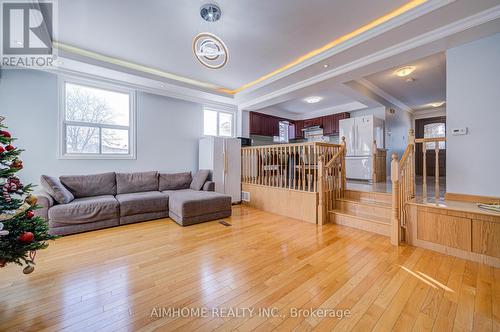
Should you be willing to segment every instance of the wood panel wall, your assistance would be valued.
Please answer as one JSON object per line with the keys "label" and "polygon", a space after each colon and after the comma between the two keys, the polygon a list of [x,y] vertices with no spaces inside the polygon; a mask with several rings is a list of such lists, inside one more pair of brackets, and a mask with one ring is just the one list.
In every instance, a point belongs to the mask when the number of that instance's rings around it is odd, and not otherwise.
{"label": "wood panel wall", "polygon": [[250,193],[250,202],[243,202],[243,203],[255,208],[265,211],[300,220],[316,224],[317,222],[317,216],[318,194],[314,192],[291,190],[246,183],[242,183],[242,190]]}
{"label": "wood panel wall", "polygon": [[407,205],[408,223],[408,243],[412,245],[487,264],[500,268],[500,215],[454,210],[443,207],[411,203]]}

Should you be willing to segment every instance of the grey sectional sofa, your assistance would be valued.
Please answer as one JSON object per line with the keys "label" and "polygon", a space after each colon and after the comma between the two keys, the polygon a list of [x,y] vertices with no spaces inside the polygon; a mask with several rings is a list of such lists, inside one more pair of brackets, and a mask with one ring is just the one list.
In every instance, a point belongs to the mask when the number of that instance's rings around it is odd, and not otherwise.
{"label": "grey sectional sofa", "polygon": [[191,173],[164,174],[156,172],[128,173],[109,173],[89,175],[67,176],[62,176],[58,179],[53,177],[42,176],[41,181],[44,192],[38,193],[38,203],[42,208],[36,213],[48,220],[51,234],[58,235],[65,235],[137,222],[169,217],[180,225],[185,226],[231,216],[231,196],[214,193],[214,183],[208,180],[208,171],[201,170],[192,176]]}

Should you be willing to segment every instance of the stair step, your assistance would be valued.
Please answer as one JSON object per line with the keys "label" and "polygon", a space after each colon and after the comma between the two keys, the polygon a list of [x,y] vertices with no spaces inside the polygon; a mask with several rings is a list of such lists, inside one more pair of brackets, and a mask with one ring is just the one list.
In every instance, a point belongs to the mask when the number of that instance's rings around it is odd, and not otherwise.
{"label": "stair step", "polygon": [[353,190],[346,190],[345,199],[363,202],[370,203],[392,204],[392,194],[390,193],[373,192],[369,192]]}
{"label": "stair step", "polygon": [[368,231],[386,236],[390,236],[390,230],[391,222],[390,218],[376,216],[360,212],[352,212],[341,210],[334,210],[330,212],[330,221],[333,223],[343,225],[360,229]]}
{"label": "stair step", "polygon": [[387,219],[391,219],[391,205],[383,202],[365,201],[356,200],[348,199],[339,199],[337,209],[344,212],[354,214],[365,214],[370,216],[379,217]]}

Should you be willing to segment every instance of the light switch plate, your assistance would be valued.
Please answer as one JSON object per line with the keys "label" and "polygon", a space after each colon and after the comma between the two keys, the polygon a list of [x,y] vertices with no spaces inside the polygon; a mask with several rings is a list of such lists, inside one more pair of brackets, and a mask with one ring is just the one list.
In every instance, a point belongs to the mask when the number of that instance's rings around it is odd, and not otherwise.
{"label": "light switch plate", "polygon": [[453,136],[467,135],[468,131],[467,127],[463,127],[465,128],[453,128],[451,132]]}

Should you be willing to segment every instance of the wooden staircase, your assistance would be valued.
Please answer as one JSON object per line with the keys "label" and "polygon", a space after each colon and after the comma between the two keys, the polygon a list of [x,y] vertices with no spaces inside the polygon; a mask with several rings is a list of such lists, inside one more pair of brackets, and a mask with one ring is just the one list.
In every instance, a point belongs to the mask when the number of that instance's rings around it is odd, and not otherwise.
{"label": "wooden staircase", "polygon": [[329,222],[356,228],[368,231],[387,236],[390,236],[391,228],[391,222],[392,196],[390,193],[368,192],[350,190],[346,190],[344,197],[337,199],[335,208],[329,211]]}

